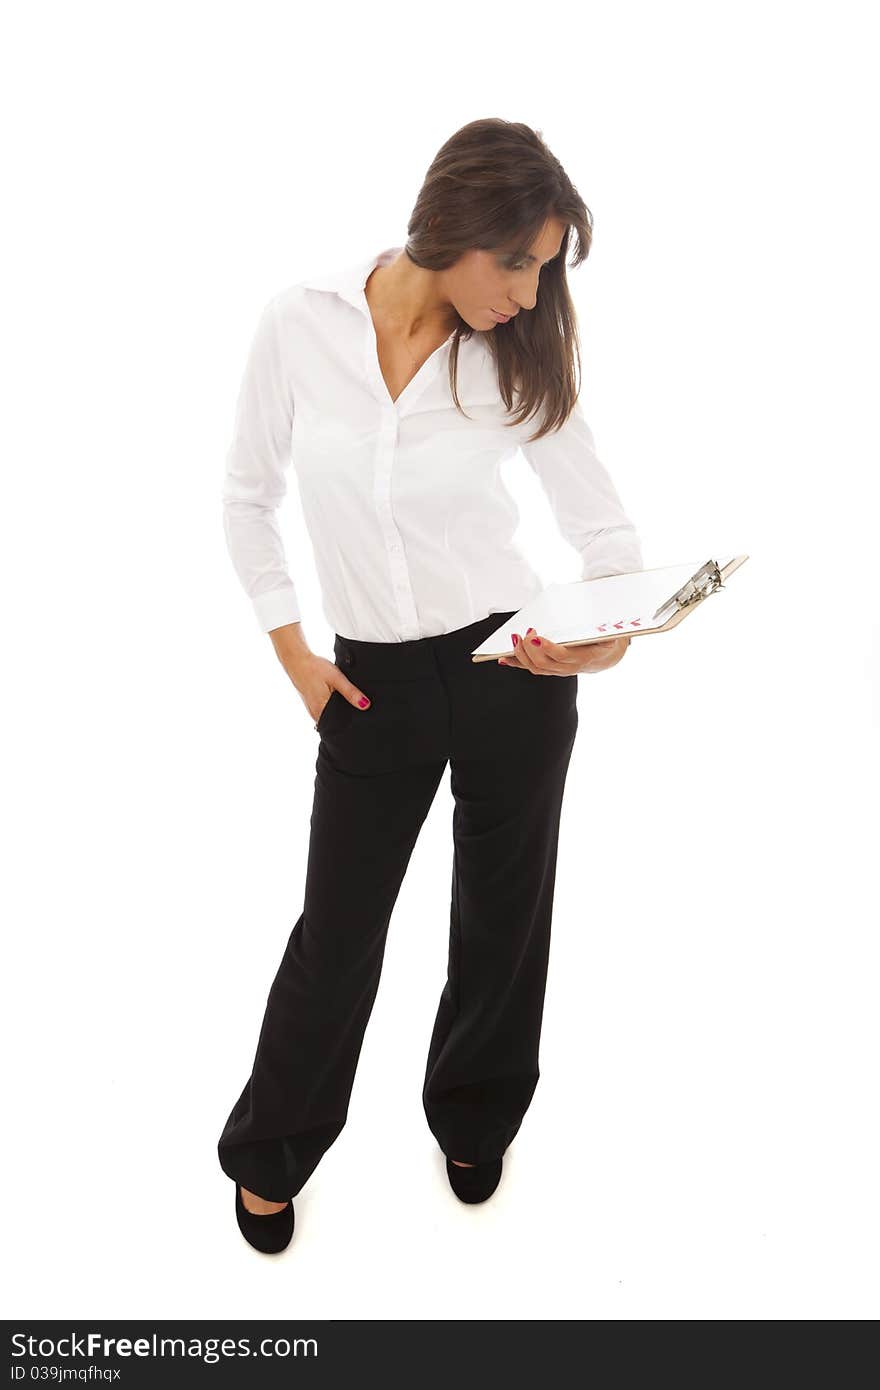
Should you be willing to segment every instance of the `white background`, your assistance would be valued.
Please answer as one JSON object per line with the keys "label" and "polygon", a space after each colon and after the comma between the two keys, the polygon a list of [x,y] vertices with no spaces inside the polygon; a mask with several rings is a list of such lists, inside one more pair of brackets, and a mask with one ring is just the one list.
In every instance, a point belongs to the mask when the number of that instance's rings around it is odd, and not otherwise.
{"label": "white background", "polygon": [[[876,64],[868,5],[759,3],[332,7],[326,5],[153,3],[26,6],[5,27],[2,96],[6,141],[3,359],[4,911],[4,1238],[7,1317],[861,1319],[878,1316],[876,842],[878,229]],[[539,128],[594,214],[594,249],[570,279],[583,336],[583,409],[653,567],[747,552],[731,584],[668,636],[639,638],[614,670],[579,678],[579,727],[563,812],[540,1082],[492,1202],[467,1208],[452,1195],[419,1098],[430,1031],[445,976],[453,810],[446,772],[399,897],[345,1129],[296,1200],[297,1234],[283,1257],[266,1259],[240,1237],[215,1141],[249,1073],[268,989],[302,902],[317,740],[308,712],[255,622],[224,547],[219,496],[234,400],[257,311],[278,288],[402,242],[419,185],[436,150],[463,123],[490,114]],[[536,479],[520,457],[508,474],[522,511],[521,539],[548,581],[577,577]],[[281,519],[311,647],[333,658],[294,487]]]}

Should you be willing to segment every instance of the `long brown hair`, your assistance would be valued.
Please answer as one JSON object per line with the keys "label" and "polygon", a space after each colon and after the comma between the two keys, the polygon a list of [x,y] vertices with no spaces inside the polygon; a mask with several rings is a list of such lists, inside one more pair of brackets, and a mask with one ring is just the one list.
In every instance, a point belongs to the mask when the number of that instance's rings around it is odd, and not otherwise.
{"label": "long brown hair", "polygon": [[[566,257],[574,233],[573,268],[588,256],[592,238],[593,217],[559,162],[546,145],[540,132],[522,123],[487,117],[464,125],[442,145],[430,165],[408,223],[405,251],[415,264],[431,270],[449,269],[467,249],[502,250],[513,257],[526,253],[551,216],[567,225],[558,256],[543,268],[535,309],[518,314],[485,338],[495,361],[500,392],[513,425],[531,418],[539,406],[545,407],[542,427],[525,442],[541,437],[565,423],[578,397],[581,362],[577,320],[566,277]],[[476,331],[459,316],[450,351],[450,386],[456,406],[465,415],[457,394],[458,344]]]}

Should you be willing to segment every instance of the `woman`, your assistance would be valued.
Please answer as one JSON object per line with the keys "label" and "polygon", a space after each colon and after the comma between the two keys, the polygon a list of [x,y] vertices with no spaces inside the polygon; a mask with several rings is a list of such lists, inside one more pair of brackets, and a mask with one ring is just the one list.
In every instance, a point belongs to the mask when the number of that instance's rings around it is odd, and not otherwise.
{"label": "woman", "polygon": [[[219,1164],[236,1183],[236,1217],[246,1240],[265,1253],[283,1250],[294,1232],[293,1200],[345,1124],[359,1054],[377,990],[389,920],[418,833],[448,763],[455,806],[449,964],[430,1042],[422,1100],[455,1194],[468,1203],[489,1198],[536,1087],[562,795],[577,726],[577,673],[605,670],[621,659],[630,639],[567,648],[536,632],[512,633],[510,658],[474,663],[471,651],[544,587],[512,540],[518,511],[499,480],[499,462],[521,448],[545,487],[564,536],[580,551],[583,579],[642,568],[640,541],[600,460],[577,400],[578,333],[564,268],[573,231],[578,266],[590,251],[592,217],[538,131],[488,118],[467,124],[446,142],[431,165],[410,219],[406,244],[374,254],[350,269],[293,285],[270,299],[260,318],[241,385],[223,492],[225,533],[235,569],[319,735],[304,904],[271,987],[252,1072],[218,1140]],[[335,634],[334,663],[309,650],[276,519],[291,456],[316,561],[324,612]]]}

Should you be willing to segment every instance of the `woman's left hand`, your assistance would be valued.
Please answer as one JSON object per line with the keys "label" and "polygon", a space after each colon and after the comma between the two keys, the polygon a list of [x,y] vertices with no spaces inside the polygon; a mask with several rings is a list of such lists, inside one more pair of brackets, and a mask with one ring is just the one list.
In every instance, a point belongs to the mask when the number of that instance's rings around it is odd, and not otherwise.
{"label": "woman's left hand", "polygon": [[629,636],[574,646],[558,645],[529,627],[523,639],[519,634],[511,634],[515,640],[515,656],[507,658],[498,658],[498,664],[527,670],[536,675],[570,676],[583,672],[597,672],[615,665],[621,660],[631,641]]}

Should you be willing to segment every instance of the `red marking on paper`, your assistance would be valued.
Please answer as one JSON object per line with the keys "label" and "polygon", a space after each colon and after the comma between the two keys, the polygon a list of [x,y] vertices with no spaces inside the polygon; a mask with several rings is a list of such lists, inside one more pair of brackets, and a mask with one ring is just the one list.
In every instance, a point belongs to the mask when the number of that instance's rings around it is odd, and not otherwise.
{"label": "red marking on paper", "polygon": [[605,623],[597,625],[594,630],[597,632],[606,632],[610,625],[619,630],[628,622],[630,626],[637,627],[640,625],[641,619],[637,618],[626,620],[623,619],[615,621],[613,624]]}

